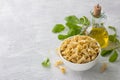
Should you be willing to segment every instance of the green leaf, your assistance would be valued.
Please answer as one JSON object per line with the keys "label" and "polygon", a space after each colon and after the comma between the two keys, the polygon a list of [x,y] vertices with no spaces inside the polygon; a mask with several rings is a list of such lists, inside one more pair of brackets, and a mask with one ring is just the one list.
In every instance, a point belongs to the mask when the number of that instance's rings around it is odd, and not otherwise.
{"label": "green leaf", "polygon": [[90,22],[86,16],[84,16],[80,18],[80,24],[83,24],[85,26],[89,26],[90,24]]}
{"label": "green leaf", "polygon": [[80,29],[70,29],[67,34],[70,36],[74,36],[75,35],[80,34]]}
{"label": "green leaf", "polygon": [[102,50],[101,55],[101,56],[105,57],[104,56],[110,55],[113,51],[113,49],[109,50]]}
{"label": "green leaf", "polygon": [[66,24],[69,29],[68,33],[66,33],[70,36],[71,36],[75,35],[80,34],[80,33],[82,29],[82,27],[74,24],[68,23],[66,23]]}
{"label": "green leaf", "polygon": [[115,50],[113,54],[110,56],[109,61],[110,62],[115,62],[117,60],[118,56],[118,54],[116,50]]}
{"label": "green leaf", "polygon": [[79,29],[74,29],[75,31],[75,35],[80,34],[80,33],[82,29],[81,28]]}
{"label": "green leaf", "polygon": [[76,30],[74,29],[70,29],[67,34],[70,36],[72,36],[76,34]]}
{"label": "green leaf", "polygon": [[74,15],[72,15],[65,18],[65,20],[69,23],[75,24],[79,24],[80,23],[78,18]]}
{"label": "green leaf", "polygon": [[53,33],[58,33],[64,30],[65,29],[64,25],[60,24],[56,24],[52,30]]}
{"label": "green leaf", "polygon": [[58,37],[59,40],[63,40],[69,37],[68,35],[59,34]]}
{"label": "green leaf", "polygon": [[116,28],[112,26],[108,26],[108,27],[116,33]]}
{"label": "green leaf", "polygon": [[44,60],[41,64],[43,65],[41,66],[48,67],[50,66],[50,61],[48,57],[46,60]]}
{"label": "green leaf", "polygon": [[69,29],[82,29],[82,27],[75,24],[74,24],[67,22],[66,25]]}
{"label": "green leaf", "polygon": [[112,42],[117,42],[117,38],[116,34],[112,34],[114,35],[109,35],[109,40]]}

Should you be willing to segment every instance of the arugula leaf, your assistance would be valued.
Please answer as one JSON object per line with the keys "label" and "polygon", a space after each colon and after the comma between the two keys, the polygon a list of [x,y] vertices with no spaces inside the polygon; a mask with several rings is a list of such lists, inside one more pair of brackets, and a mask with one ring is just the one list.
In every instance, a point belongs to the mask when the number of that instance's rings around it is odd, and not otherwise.
{"label": "arugula leaf", "polygon": [[48,67],[50,66],[50,61],[48,57],[46,60],[44,60],[41,64],[43,65],[41,66]]}
{"label": "arugula leaf", "polygon": [[75,24],[79,24],[80,22],[78,18],[74,15],[72,15],[65,18],[65,20],[69,23]]}
{"label": "arugula leaf", "polygon": [[101,56],[105,57],[104,56],[110,55],[113,51],[113,49],[109,49],[111,50],[102,50],[101,55]]}
{"label": "arugula leaf", "polygon": [[109,61],[110,62],[115,62],[117,60],[118,56],[118,54],[116,50],[115,50],[113,54],[110,56]]}
{"label": "arugula leaf", "polygon": [[59,34],[58,37],[59,40],[63,40],[69,37],[69,35],[67,35]]}
{"label": "arugula leaf", "polygon": [[65,29],[64,25],[60,24],[56,24],[52,30],[53,33],[58,33],[64,30]]}

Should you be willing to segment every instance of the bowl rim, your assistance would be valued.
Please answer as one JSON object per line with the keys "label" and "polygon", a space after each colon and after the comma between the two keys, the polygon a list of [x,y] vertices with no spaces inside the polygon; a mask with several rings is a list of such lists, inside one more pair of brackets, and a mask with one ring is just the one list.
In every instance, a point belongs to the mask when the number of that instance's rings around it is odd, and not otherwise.
{"label": "bowl rim", "polygon": [[[60,44],[59,49],[58,47],[58,51],[60,58],[61,58],[67,62],[75,65],[75,64],[78,65],[83,65],[91,63],[98,59],[98,58],[100,55],[101,51],[101,47],[97,40],[96,39],[97,44],[99,47],[99,52],[95,59],[86,63],[80,63],[82,64],[76,63],[74,63],[69,61],[62,57],[64,56],[61,55],[60,48],[61,44],[67,39],[74,37],[74,36],[70,37],[69,37],[63,40]],[[94,40],[95,40],[95,39],[89,36],[87,37],[89,37]],[[79,35],[82,36],[88,36],[86,35]],[[75,36],[76,36],[76,35],[75,34]]]}

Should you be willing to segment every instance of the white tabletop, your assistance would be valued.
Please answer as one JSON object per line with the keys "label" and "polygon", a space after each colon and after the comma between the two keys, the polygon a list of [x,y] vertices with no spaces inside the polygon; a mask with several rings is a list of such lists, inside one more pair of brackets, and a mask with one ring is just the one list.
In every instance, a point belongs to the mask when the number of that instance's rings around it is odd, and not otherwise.
{"label": "white tabletop", "polygon": [[[61,42],[57,39],[57,35],[52,33],[51,31],[54,25],[58,23],[64,23],[64,17],[71,15],[75,15],[79,17],[84,16],[90,17],[90,11],[97,2],[99,0],[0,0],[0,80],[120,80],[120,75],[119,77],[120,72],[119,65],[120,67],[119,59],[117,62],[113,63],[108,63],[108,69],[104,73],[100,73],[99,69],[100,67],[100,63],[96,65],[96,66],[89,70],[84,72],[76,72],[69,69],[68,68],[66,74],[62,74],[58,68],[54,67],[54,62],[60,58],[56,54],[55,50]],[[102,0],[98,2],[103,6],[104,11],[105,11],[107,16],[107,20],[106,25],[112,25],[116,27],[118,31],[119,34],[120,30],[120,8],[119,10],[120,1],[118,0]],[[49,68],[45,68],[41,66],[41,62],[47,57],[49,57],[51,62],[51,67]],[[102,62],[107,60],[107,58],[105,58],[100,61]]]}

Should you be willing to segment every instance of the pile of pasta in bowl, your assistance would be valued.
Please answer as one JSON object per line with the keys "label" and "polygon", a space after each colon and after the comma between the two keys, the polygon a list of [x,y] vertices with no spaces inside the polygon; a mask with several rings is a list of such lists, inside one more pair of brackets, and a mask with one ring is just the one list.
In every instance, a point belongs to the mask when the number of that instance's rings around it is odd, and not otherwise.
{"label": "pile of pasta in bowl", "polygon": [[74,70],[76,70],[80,71],[89,69],[94,65],[95,65],[97,58],[101,51],[101,49],[99,43],[94,39],[88,36],[85,36],[77,35],[72,37],[71,37],[64,40],[60,46],[59,51],[60,56],[65,64],[69,67]]}

